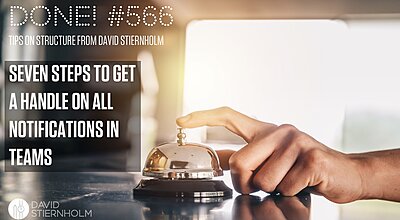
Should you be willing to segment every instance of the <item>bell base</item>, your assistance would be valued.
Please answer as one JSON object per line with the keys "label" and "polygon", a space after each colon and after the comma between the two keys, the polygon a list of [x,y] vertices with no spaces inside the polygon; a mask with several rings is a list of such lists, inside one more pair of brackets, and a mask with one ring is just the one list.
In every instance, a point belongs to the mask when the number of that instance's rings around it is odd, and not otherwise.
{"label": "bell base", "polygon": [[153,197],[162,197],[185,198],[232,198],[232,189],[226,186],[224,182],[219,180],[200,179],[198,180],[189,179],[185,180],[181,179],[177,180],[165,179],[142,179],[136,188],[133,189],[133,193],[134,197],[150,196]]}

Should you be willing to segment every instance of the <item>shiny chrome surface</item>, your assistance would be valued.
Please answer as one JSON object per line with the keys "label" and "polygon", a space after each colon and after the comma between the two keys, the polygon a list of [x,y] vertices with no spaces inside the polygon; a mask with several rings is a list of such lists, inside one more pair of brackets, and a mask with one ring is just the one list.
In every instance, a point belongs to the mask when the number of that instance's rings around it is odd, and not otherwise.
{"label": "shiny chrome surface", "polygon": [[223,175],[216,152],[214,150],[207,146],[194,143],[187,143],[183,144],[177,143],[168,143],[156,147],[152,149],[147,158],[143,171],[143,175],[146,176],[159,178],[178,179],[210,179],[210,178]]}

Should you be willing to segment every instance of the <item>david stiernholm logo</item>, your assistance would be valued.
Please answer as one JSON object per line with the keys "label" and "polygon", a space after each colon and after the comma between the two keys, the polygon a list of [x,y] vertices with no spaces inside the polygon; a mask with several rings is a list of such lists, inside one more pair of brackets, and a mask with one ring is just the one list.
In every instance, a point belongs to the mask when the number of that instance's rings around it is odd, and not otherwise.
{"label": "david stiernholm logo", "polygon": [[76,218],[85,219],[93,217],[93,210],[89,209],[63,208],[61,202],[55,201],[37,201],[33,200],[29,203],[23,199],[19,198],[16,198],[9,203],[8,208],[9,215],[14,219],[18,220],[25,219],[29,215],[30,218],[37,219],[54,219],[65,218],[69,219]]}
{"label": "david stiernholm logo", "polygon": [[15,199],[14,199],[9,203],[8,210],[10,216],[14,219],[18,220],[26,218],[29,213],[29,204],[23,199],[17,198]]}

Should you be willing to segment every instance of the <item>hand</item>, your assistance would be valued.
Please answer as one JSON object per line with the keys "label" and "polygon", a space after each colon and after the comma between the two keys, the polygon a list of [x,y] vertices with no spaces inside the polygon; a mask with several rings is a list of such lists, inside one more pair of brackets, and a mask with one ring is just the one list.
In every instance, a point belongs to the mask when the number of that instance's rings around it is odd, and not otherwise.
{"label": "hand", "polygon": [[177,119],[177,124],[182,127],[189,128],[204,126],[223,126],[244,139],[248,144],[236,152],[232,151],[221,151],[217,152],[220,159],[221,166],[226,169],[230,168],[233,183],[235,190],[243,194],[248,194],[260,190],[267,192],[278,192],[285,196],[291,196],[295,195],[304,189],[311,192],[325,196],[329,200],[339,203],[343,203],[370,197],[366,192],[369,186],[366,182],[368,171],[364,157],[354,154],[345,154],[329,148],[293,126],[287,124],[278,126],[270,123],[261,122],[226,107],[196,112]]}

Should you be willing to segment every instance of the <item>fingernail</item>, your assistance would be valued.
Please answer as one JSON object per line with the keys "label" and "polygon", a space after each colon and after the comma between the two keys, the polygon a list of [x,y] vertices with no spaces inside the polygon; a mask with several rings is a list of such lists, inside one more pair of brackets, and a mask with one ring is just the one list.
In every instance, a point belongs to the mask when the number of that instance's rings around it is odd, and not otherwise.
{"label": "fingernail", "polygon": [[177,118],[176,120],[178,124],[184,123],[185,122],[189,120],[190,118],[190,114],[182,117]]}

